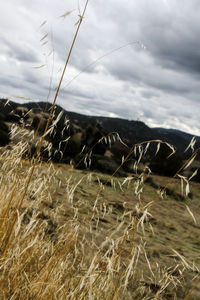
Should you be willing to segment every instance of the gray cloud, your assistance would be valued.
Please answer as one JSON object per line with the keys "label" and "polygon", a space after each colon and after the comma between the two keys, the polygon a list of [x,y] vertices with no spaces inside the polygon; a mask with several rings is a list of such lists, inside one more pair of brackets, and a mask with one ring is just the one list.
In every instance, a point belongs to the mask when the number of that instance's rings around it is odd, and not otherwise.
{"label": "gray cloud", "polygon": [[16,40],[8,40],[4,35],[1,39],[5,49],[3,53],[11,59],[14,59],[18,61],[26,62],[37,63],[39,62],[38,57],[34,50],[30,45],[23,42],[23,41],[20,43],[16,43]]}
{"label": "gray cloud", "polygon": [[[135,119],[139,118],[151,126],[162,126],[179,128],[200,135],[199,123],[200,65],[200,42],[198,38],[200,25],[199,13],[200,7],[199,0],[150,0],[138,0],[134,1],[124,0],[109,0],[102,5],[102,0],[90,1],[72,56],[57,103],[69,110],[90,114],[113,116],[118,116],[130,119]],[[76,28],[74,25],[78,18],[78,1],[69,0],[67,4],[62,2],[56,3],[52,0],[24,2],[23,0],[12,0],[12,3],[3,1],[0,4],[1,47],[0,52],[1,71],[0,76],[0,96],[4,97],[15,95],[20,95],[45,101],[51,86],[51,102],[54,95],[54,90],[57,84]],[[72,14],[65,19],[59,18],[65,11],[76,9]],[[146,49],[135,44],[124,46],[139,39],[145,45]],[[40,25],[44,20],[48,20],[41,28]],[[80,1],[81,9],[85,1]],[[46,65],[39,69],[33,68]],[[42,39],[47,34],[46,38]]]}

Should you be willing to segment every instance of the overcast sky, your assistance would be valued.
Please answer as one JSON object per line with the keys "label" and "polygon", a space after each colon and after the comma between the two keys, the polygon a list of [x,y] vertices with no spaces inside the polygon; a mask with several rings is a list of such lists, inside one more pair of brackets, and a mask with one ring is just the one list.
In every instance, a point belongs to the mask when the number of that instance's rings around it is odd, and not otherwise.
{"label": "overcast sky", "polygon": [[[176,128],[193,134],[200,135],[199,119],[200,113],[200,0],[90,0],[62,87],[57,103],[68,110],[91,115],[113,116],[134,120],[138,119],[153,127]],[[46,101],[50,89],[50,101],[52,101],[59,78],[76,28],[75,24],[78,20],[79,10],[83,10],[84,0],[64,0],[60,1],[50,0],[8,0],[0,2],[0,97],[9,97],[13,100],[20,101],[16,96],[30,98],[34,101]],[[75,10],[65,18],[60,16],[71,10]]]}

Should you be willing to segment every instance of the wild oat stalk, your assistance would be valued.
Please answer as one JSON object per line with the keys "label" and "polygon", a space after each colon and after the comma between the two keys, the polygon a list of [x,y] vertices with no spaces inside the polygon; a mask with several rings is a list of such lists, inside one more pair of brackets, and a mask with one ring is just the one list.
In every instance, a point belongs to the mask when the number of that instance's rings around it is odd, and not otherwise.
{"label": "wild oat stalk", "polygon": [[[51,108],[47,122],[40,142],[37,148],[36,154],[33,165],[31,168],[30,174],[25,185],[24,191],[19,202],[18,209],[19,210],[20,210],[23,202],[28,190],[34,171],[40,155],[40,152],[44,142],[46,133],[50,124],[54,110],[56,102],[61,86],[64,76],[67,67],[70,59],[71,55],[73,49],[80,29],[86,10],[89,0],[87,0],[85,4],[84,9],[82,15],[79,16],[79,20],[77,24],[77,28],[66,60],[61,76],[55,95]],[[11,237],[17,220],[17,215],[16,213],[14,219],[13,217],[13,222],[9,229],[10,229],[4,246],[2,249],[2,254],[4,254],[7,248],[7,246]]]}

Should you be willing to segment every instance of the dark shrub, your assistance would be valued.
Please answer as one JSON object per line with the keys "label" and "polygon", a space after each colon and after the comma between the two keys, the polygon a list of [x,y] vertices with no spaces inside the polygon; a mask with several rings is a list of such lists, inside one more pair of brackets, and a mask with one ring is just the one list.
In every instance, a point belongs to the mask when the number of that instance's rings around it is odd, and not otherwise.
{"label": "dark shrub", "polygon": [[4,122],[0,121],[0,130],[5,131],[7,133],[9,133],[9,131],[8,127]]}
{"label": "dark shrub", "polygon": [[28,113],[28,109],[26,107],[20,106],[16,108],[14,112],[15,112],[15,114],[19,116],[21,118],[27,119],[28,118],[28,114],[26,113]]}
{"label": "dark shrub", "polygon": [[86,128],[85,135],[85,140],[84,144],[88,146],[89,149],[93,148],[93,153],[95,154],[104,155],[106,151],[106,147],[105,143],[101,143],[99,142],[102,137],[106,135],[106,134],[103,129],[102,129],[100,124],[97,124],[93,126],[91,125]]}
{"label": "dark shrub", "polygon": [[69,156],[73,158],[81,152],[82,144],[82,134],[81,132],[73,135],[67,142],[63,143],[64,149],[64,154],[65,156]]}
{"label": "dark shrub", "polygon": [[176,153],[171,156],[168,158],[171,152],[171,149],[165,144],[161,144],[160,149],[156,156],[152,157],[151,161],[149,166],[152,172],[162,176],[173,176],[179,169],[183,163],[183,160],[181,155]]}
{"label": "dark shrub", "polygon": [[[4,146],[8,144],[10,141],[9,135],[8,132],[4,131],[5,130],[0,129],[0,146]],[[0,123],[0,127],[1,129],[1,125]]]}
{"label": "dark shrub", "polygon": [[20,116],[16,115],[14,112],[10,112],[12,113],[7,114],[6,119],[7,122],[18,123],[19,123],[20,119]]}
{"label": "dark shrub", "polygon": [[0,113],[0,122],[5,121],[6,117],[4,114]]}

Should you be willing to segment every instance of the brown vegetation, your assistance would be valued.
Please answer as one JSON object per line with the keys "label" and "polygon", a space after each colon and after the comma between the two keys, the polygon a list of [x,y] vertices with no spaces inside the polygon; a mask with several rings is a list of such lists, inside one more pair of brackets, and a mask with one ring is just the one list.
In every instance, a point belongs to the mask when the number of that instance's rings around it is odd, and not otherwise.
{"label": "brown vegetation", "polygon": [[[200,298],[199,281],[199,224],[200,220],[199,193],[200,187],[197,182],[189,186],[189,179],[180,174],[183,169],[189,167],[199,150],[193,151],[192,157],[177,171],[173,178],[153,176],[151,180],[148,180],[150,173],[148,166],[139,167],[141,161],[151,143],[157,144],[157,154],[161,144],[167,145],[174,154],[174,147],[161,141],[146,141],[133,146],[119,164],[111,176],[101,174],[94,172],[75,170],[69,165],[54,164],[40,161],[41,151],[50,149],[47,134],[54,129],[55,122],[51,123],[56,100],[75,40],[83,18],[84,12],[80,17],[77,29],[56,93],[50,113],[44,125],[44,131],[42,137],[37,131],[31,131],[17,125],[11,127],[11,143],[6,147],[0,149],[0,193],[1,197],[0,216],[0,299],[104,299],[108,300],[127,299],[196,299]],[[127,163],[134,153],[137,159],[134,164],[135,175],[119,178],[114,177],[124,163]],[[80,160],[90,164],[97,142],[90,144],[91,150]],[[27,151],[34,142],[36,146],[32,158]],[[112,135],[100,137],[100,141],[110,142]],[[181,201],[174,200],[175,195],[182,195]],[[192,200],[187,197],[191,191],[194,196]],[[180,186],[178,177],[182,181]]]}

